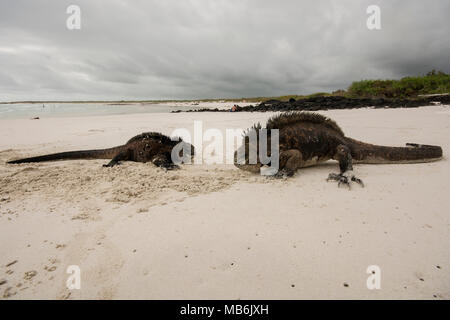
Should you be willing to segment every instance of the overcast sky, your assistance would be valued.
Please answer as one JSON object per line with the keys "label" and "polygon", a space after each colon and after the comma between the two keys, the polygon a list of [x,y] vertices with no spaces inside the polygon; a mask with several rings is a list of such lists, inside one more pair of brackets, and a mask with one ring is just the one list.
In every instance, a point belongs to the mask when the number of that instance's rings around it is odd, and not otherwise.
{"label": "overcast sky", "polygon": [[[424,73],[434,68],[450,72],[450,0],[374,0],[370,1],[352,0],[278,1],[248,0],[88,0],[84,1],[46,0],[0,0],[0,101],[42,99],[156,99],[269,96],[289,94],[303,94],[347,88],[352,81],[367,78],[396,78]],[[371,3],[381,7],[381,30],[368,31],[366,9]],[[75,4],[81,8],[81,30],[67,30],[67,6]]]}

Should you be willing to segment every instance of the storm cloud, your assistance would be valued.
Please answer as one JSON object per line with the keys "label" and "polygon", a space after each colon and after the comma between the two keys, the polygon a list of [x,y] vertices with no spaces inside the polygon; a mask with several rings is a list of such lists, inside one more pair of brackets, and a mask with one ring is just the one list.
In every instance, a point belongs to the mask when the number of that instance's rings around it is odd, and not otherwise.
{"label": "storm cloud", "polygon": [[[133,99],[176,99],[217,98],[303,94],[347,88],[352,81],[370,78],[394,78],[425,73],[433,69],[450,72],[450,18],[450,0],[425,1],[421,0],[405,1],[392,0],[366,1],[355,0],[277,1],[247,0],[129,0],[87,1],[15,0],[0,2],[0,101],[18,100]],[[74,4],[81,8],[81,30],[70,30],[66,27],[67,7]],[[366,8],[373,4],[381,7],[381,30],[368,30]]]}

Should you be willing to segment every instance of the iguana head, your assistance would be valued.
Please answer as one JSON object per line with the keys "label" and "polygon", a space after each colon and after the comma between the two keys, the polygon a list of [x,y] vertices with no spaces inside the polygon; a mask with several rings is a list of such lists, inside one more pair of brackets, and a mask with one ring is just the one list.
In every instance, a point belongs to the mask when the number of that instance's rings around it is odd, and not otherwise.
{"label": "iguana head", "polygon": [[184,141],[182,142],[185,147],[182,149],[190,150],[190,154],[189,154],[191,158],[191,161],[195,155],[195,147],[191,144],[187,142]]}
{"label": "iguana head", "polygon": [[[180,141],[180,146],[182,146],[182,148],[178,154],[180,158],[183,158],[184,154],[184,151],[187,151],[186,157],[189,157],[190,157],[191,161],[192,161],[195,155],[195,147],[191,144],[187,142],[181,140],[181,138],[180,137],[181,143]],[[186,159],[188,158],[184,158]]]}

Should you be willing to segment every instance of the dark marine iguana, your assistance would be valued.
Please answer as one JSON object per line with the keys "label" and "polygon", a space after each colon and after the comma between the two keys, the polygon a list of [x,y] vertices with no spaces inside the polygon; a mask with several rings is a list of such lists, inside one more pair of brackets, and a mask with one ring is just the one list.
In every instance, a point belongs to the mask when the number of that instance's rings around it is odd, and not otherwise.
{"label": "dark marine iguana", "polygon": [[64,152],[45,155],[15,160],[7,162],[9,164],[15,164],[47,161],[77,159],[112,159],[108,164],[102,165],[105,167],[112,167],[120,163],[120,161],[151,162],[157,166],[167,169],[173,169],[178,167],[173,163],[171,155],[174,147],[180,143],[180,152],[178,155],[182,160],[183,156],[181,150],[188,150],[191,154],[186,156],[192,156],[195,148],[178,137],[179,141],[174,141],[169,137],[157,132],[147,132],[136,136],[130,139],[126,144],[119,146],[106,149],[100,149]]}
{"label": "dark marine iguana", "polygon": [[[330,173],[327,180],[338,181],[338,185],[344,184],[350,187],[350,182],[354,181],[364,186],[363,182],[353,174],[353,163],[368,163],[372,164],[395,163],[415,163],[436,161],[442,158],[442,148],[438,146],[424,145],[411,143],[407,143],[405,147],[392,147],[375,145],[362,142],[345,136],[340,127],[332,120],[322,115],[316,113],[292,111],[279,114],[269,119],[266,124],[267,129],[279,129],[279,169],[275,177],[292,176],[297,169],[314,165],[332,159],[339,161],[340,173]],[[254,172],[259,172],[262,166],[259,155],[255,164],[249,163],[249,150],[258,150],[258,144],[252,146],[249,137],[249,132],[262,130],[259,123],[248,130],[244,135],[244,139],[240,151],[245,151],[245,159],[238,161],[237,151],[235,152],[234,159],[235,166],[243,170]],[[270,156],[270,130],[267,131],[268,156]],[[257,139],[260,135],[256,134]]]}

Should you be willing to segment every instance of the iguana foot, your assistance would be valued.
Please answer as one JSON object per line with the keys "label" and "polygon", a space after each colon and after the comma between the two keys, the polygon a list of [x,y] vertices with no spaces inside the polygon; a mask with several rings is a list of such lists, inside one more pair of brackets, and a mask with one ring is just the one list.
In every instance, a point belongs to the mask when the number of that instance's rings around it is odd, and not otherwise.
{"label": "iguana foot", "polygon": [[342,183],[343,184],[347,186],[350,190],[350,181],[356,182],[357,183],[363,187],[364,187],[364,184],[362,180],[358,178],[351,172],[346,172],[338,174],[334,173],[330,173],[327,179],[327,181],[338,181],[338,187],[340,187]]}
{"label": "iguana foot", "polygon": [[272,175],[267,176],[269,177],[279,179],[290,177],[294,175],[294,171],[284,168],[283,169],[276,171],[278,172]]}
{"label": "iguana foot", "polygon": [[107,164],[103,164],[103,167],[113,167],[120,164],[120,163],[121,162],[112,160]]}
{"label": "iguana foot", "polygon": [[180,166],[173,164],[164,164],[166,165],[161,165],[161,167],[167,171],[170,170],[176,170],[180,169]]}

